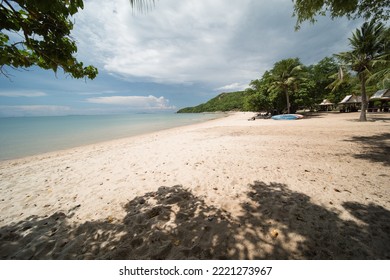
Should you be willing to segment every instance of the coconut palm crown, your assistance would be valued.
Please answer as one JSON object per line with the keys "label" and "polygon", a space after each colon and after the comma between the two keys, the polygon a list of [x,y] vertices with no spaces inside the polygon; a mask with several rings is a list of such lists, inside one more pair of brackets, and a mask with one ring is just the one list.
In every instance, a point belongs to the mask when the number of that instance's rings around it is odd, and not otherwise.
{"label": "coconut palm crown", "polygon": [[290,114],[291,110],[290,98],[290,94],[294,93],[297,89],[299,83],[303,78],[303,66],[300,62],[298,58],[291,58],[289,59],[285,59],[275,63],[273,70],[271,72],[271,78],[272,82],[269,91],[279,91],[283,92],[286,96],[287,109],[287,113]]}
{"label": "coconut palm crown", "polygon": [[388,48],[386,45],[384,34],[385,26],[381,23],[377,23],[373,21],[363,23],[360,29],[357,29],[349,40],[352,50],[347,52],[343,52],[337,55],[352,71],[356,72],[361,84],[362,101],[361,114],[359,120],[362,121],[367,121],[366,112],[368,105],[366,87],[367,79],[376,71],[375,66],[380,63],[385,63],[388,59]]}

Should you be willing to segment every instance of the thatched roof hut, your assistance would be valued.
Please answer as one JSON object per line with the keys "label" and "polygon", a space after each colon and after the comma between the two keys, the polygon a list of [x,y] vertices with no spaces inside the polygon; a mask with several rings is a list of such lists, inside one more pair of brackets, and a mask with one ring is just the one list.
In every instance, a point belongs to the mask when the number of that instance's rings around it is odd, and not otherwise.
{"label": "thatched roof hut", "polygon": [[335,104],[331,102],[327,99],[325,99],[321,102],[323,103],[318,104],[321,105],[326,106],[330,105],[334,105]]}
{"label": "thatched roof hut", "polygon": [[390,89],[384,89],[377,91],[370,99],[370,101],[385,100],[390,100]]}
{"label": "thatched roof hut", "polygon": [[332,110],[334,103],[330,102],[328,99],[324,99],[319,105],[321,111],[325,111]]}
{"label": "thatched roof hut", "polygon": [[357,96],[353,94],[351,95],[347,95],[340,103],[339,101],[340,108],[340,112],[357,112],[360,106],[361,106],[362,98],[361,96]]}
{"label": "thatched roof hut", "polygon": [[378,91],[370,98],[369,103],[369,107],[368,111],[371,112],[383,111],[384,112],[389,112],[390,102],[390,89],[383,89]]}
{"label": "thatched roof hut", "polygon": [[361,96],[357,96],[353,94],[352,95],[348,95],[340,102],[339,103],[340,105],[353,104],[360,104],[362,102],[362,98]]}

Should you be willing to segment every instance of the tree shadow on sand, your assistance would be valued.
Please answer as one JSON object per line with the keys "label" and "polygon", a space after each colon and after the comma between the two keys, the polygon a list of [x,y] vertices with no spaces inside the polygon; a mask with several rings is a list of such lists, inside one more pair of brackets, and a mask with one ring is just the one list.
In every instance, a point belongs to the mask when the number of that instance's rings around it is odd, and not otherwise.
{"label": "tree shadow on sand", "polygon": [[389,123],[390,121],[390,115],[387,111],[387,113],[383,113],[383,112],[381,113],[371,113],[367,114],[368,120],[377,121],[386,122],[384,123]]}
{"label": "tree shadow on sand", "polygon": [[109,217],[105,220],[86,222],[80,225],[69,223],[72,213],[56,213],[49,217],[40,217],[34,216],[18,223],[5,226],[0,229],[0,259],[7,259],[390,259],[390,212],[380,206],[373,204],[365,205],[354,202],[347,202],[343,206],[356,220],[342,220],[336,211],[312,203],[307,195],[292,191],[285,184],[256,182],[249,186],[243,203],[239,206],[242,214],[235,218],[227,212],[205,203],[204,198],[194,196],[191,192],[181,186],[161,187],[155,192],[147,193],[130,201],[125,207],[126,217],[121,221],[115,221]]}
{"label": "tree shadow on sand", "polygon": [[351,139],[346,141],[356,142],[360,142],[365,152],[356,154],[353,156],[358,159],[362,159],[367,160],[371,162],[376,162],[381,163],[387,166],[390,166],[390,133],[382,133],[382,134],[370,136],[355,136]]}
{"label": "tree shadow on sand", "polygon": [[[354,202],[346,202],[342,206],[359,221],[341,219],[337,210],[330,210],[322,206],[312,203],[307,195],[290,190],[286,185],[275,183],[268,185],[262,182],[256,182],[251,186],[252,190],[248,194],[252,201],[247,207],[248,214],[246,216],[249,225],[258,226],[259,221],[263,232],[268,232],[273,238],[269,251],[260,253],[257,257],[269,259],[390,259],[390,237],[389,232],[390,220],[390,212],[382,207],[374,204],[365,205]],[[252,238],[252,242],[256,241],[256,236],[248,234],[247,238]]]}

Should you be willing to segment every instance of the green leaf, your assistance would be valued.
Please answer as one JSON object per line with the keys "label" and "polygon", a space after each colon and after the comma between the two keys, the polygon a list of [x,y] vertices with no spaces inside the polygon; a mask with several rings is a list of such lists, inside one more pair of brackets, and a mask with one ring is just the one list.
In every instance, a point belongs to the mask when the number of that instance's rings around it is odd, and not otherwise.
{"label": "green leaf", "polygon": [[[6,66],[19,67],[29,67],[35,65],[45,69],[52,69],[55,73],[61,68],[75,78],[82,78],[84,77],[95,78],[98,72],[96,68],[92,66],[84,67],[82,62],[78,61],[75,56],[77,49],[76,43],[70,36],[73,25],[70,16],[76,13],[79,9],[84,7],[83,0],[17,0],[5,2],[0,1],[0,17],[2,30],[21,34],[25,39],[15,45],[15,42],[10,42],[10,38],[2,32],[0,34],[0,48],[2,56],[0,67]],[[12,5],[13,9],[8,8],[8,3]]]}

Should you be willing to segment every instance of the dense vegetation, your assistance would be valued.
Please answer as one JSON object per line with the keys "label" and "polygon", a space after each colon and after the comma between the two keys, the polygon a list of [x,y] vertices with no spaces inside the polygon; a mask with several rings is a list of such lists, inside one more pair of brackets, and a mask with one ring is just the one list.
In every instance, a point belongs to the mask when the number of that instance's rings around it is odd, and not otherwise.
{"label": "dense vegetation", "polygon": [[[337,54],[331,57],[326,57],[314,65],[303,65],[298,58],[284,59],[275,63],[272,69],[265,72],[261,78],[251,81],[250,86],[245,91],[228,94],[224,93],[199,106],[183,109],[178,112],[202,112],[235,110],[252,111],[265,111],[275,113],[292,113],[300,109],[313,109],[325,99],[337,104],[348,94],[362,95],[364,101],[378,90],[390,87],[390,56],[389,51],[390,29],[382,24],[372,21],[364,23],[362,27],[356,30],[350,40],[351,50]],[[365,114],[368,102],[363,102],[363,108],[360,120],[366,121]]]}
{"label": "dense vegetation", "polygon": [[244,109],[245,95],[246,97],[247,93],[243,91],[236,91],[238,92],[222,93],[207,102],[194,107],[190,107],[184,108],[178,111],[178,113],[197,113],[206,112],[229,111],[243,111]]}
{"label": "dense vegetation", "polygon": [[[37,66],[44,69],[50,69],[56,72],[60,67],[65,72],[75,78],[85,78],[94,79],[98,73],[97,67],[91,66],[86,66],[76,58],[77,46],[75,41],[70,34],[74,26],[72,18],[78,11],[84,8],[83,0],[1,0],[0,6],[0,74],[7,76],[7,72],[5,66],[13,68],[27,68],[33,66]],[[135,0],[129,0],[131,6],[144,7],[149,8],[148,2],[152,3],[155,1]],[[21,36],[15,36],[16,33]]]}
{"label": "dense vegetation", "polygon": [[298,20],[296,26],[298,30],[301,23],[307,21],[316,22],[316,16],[324,16],[328,15],[332,18],[346,16],[350,19],[363,18],[366,20],[382,21],[386,21],[390,19],[390,0],[382,0],[378,1],[368,0],[345,0],[341,1],[331,0],[293,0],[294,4],[294,14]]}
{"label": "dense vegetation", "polygon": [[[273,111],[282,112],[287,110],[286,103],[286,96],[288,91],[291,112],[295,111],[300,107],[312,108],[326,97],[337,102],[341,100],[351,89],[350,85],[346,84],[338,88],[337,94],[332,92],[330,88],[325,88],[334,81],[330,76],[338,71],[338,66],[334,58],[327,57],[315,65],[305,66],[301,64],[298,58],[283,60],[276,63],[273,69],[265,72],[262,78],[251,81],[250,87],[243,91],[224,93],[220,94],[207,102],[194,107],[190,107],[179,110],[178,113],[193,113],[223,111]],[[291,68],[284,71],[284,67]]]}
{"label": "dense vegetation", "polygon": [[[90,66],[85,66],[77,60],[76,55],[77,49],[76,42],[71,38],[70,33],[73,28],[73,24],[71,17],[83,8],[83,1],[79,0],[71,0],[67,1],[59,0],[44,1],[40,0],[31,0],[27,1],[19,0],[0,1],[0,73],[7,75],[3,67],[8,66],[12,68],[25,68],[33,66],[38,66],[44,69],[51,69],[56,73],[59,67],[75,78],[80,78],[87,77],[91,79],[95,78],[98,72],[97,68]],[[13,35],[18,33],[20,36]]]}

